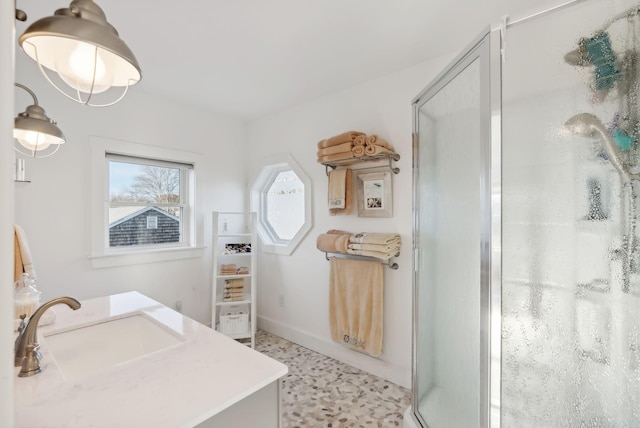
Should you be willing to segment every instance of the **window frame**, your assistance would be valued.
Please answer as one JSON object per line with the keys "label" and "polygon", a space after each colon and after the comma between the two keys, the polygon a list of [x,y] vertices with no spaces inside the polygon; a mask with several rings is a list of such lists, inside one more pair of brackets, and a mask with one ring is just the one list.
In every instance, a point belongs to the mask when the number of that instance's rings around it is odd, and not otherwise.
{"label": "window frame", "polygon": [[[266,159],[254,180],[251,189],[251,210],[257,212],[257,231],[263,244],[262,248],[265,252],[283,255],[291,255],[312,227],[312,184],[311,180],[290,154],[279,154]],[[302,182],[304,186],[305,221],[291,240],[281,239],[267,220],[266,195],[279,173],[292,170]]]}
{"label": "window frame", "polygon": [[[195,217],[196,213],[196,166],[201,157],[194,153],[161,147],[108,139],[101,137],[90,136],[92,177],[91,196],[91,251],[90,258],[94,268],[98,268],[201,257],[204,253],[204,247],[201,243],[203,239],[197,234]],[[186,172],[186,180],[181,180],[181,193],[186,199],[183,207],[182,238],[180,243],[109,247],[109,225],[108,214],[110,202],[109,187],[109,155],[137,158],[151,162],[157,161],[191,166]]]}
{"label": "window frame", "polygon": [[[191,199],[189,193],[189,186],[193,179],[192,171],[194,167],[193,163],[177,162],[173,159],[171,160],[163,159],[152,159],[145,157],[118,154],[107,151],[105,154],[105,180],[107,184],[107,190],[105,206],[107,221],[106,239],[105,245],[109,251],[118,248],[125,252],[128,249],[134,251],[138,249],[152,249],[168,247],[179,247],[186,246],[189,241],[191,219],[189,202]],[[120,206],[124,206],[139,207],[140,209],[152,206],[160,208],[165,208],[178,206],[181,210],[180,223],[180,242],[176,243],[138,245],[132,246],[122,246],[112,247],[106,244],[110,241],[109,220],[109,210],[113,205]],[[146,166],[179,169],[180,173],[179,184],[180,200],[175,203],[156,203],[126,202],[114,203],[111,201],[110,188],[110,164],[108,163],[112,161],[122,163],[129,163]]]}

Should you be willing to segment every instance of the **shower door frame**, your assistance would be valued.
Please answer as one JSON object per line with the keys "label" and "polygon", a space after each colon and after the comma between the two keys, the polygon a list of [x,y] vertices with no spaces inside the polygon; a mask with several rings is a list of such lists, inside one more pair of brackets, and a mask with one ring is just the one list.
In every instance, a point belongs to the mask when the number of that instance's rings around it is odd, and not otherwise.
{"label": "shower door frame", "polygon": [[413,236],[414,267],[413,282],[412,399],[413,417],[424,427],[429,427],[418,411],[417,393],[418,381],[417,341],[420,331],[418,320],[420,248],[418,248],[419,236],[419,129],[418,125],[419,109],[442,89],[452,81],[469,65],[476,60],[480,60],[481,167],[480,190],[480,271],[480,355],[479,428],[500,428],[501,372],[501,173],[501,134],[502,122],[501,101],[502,29],[485,30],[428,85],[413,101],[413,205],[414,221]]}

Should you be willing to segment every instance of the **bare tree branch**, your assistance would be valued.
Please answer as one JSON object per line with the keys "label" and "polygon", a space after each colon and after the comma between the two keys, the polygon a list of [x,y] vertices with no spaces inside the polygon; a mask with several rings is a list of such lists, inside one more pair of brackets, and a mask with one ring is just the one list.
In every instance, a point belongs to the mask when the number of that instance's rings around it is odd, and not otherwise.
{"label": "bare tree branch", "polygon": [[134,178],[134,182],[130,187],[126,188],[120,193],[111,195],[111,201],[116,202],[133,202],[156,203],[180,203],[180,198],[179,194],[180,188],[180,170],[177,168],[173,168],[149,166],[144,166],[139,175]]}

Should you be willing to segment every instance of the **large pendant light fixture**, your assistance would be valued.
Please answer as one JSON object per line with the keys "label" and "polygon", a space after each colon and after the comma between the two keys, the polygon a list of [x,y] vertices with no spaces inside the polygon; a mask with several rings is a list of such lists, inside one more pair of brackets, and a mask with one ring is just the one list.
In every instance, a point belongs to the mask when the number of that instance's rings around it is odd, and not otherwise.
{"label": "large pendant light fixture", "polygon": [[27,87],[18,83],[14,85],[21,88],[32,96],[34,104],[28,106],[24,112],[18,114],[14,121],[14,128],[13,135],[20,145],[15,147],[15,150],[26,156],[33,157],[47,157],[53,155],[65,141],[65,137],[54,121],[47,117],[43,108],[38,103],[36,95]]}
{"label": "large pendant light fixture", "polygon": [[[94,106],[107,106],[115,104],[123,98],[129,87],[141,80],[141,70],[133,53],[121,39],[113,26],[107,22],[106,17],[102,9],[91,0],[73,0],[68,8],[59,9],[51,16],[40,19],[29,26],[19,39],[19,43],[26,54],[36,61],[44,77],[64,95],[82,104]],[[90,102],[94,94],[104,92],[113,87],[117,87],[123,91],[114,101],[102,104],[94,104]],[[62,81],[73,89],[71,96],[54,82],[45,69],[56,72]]]}

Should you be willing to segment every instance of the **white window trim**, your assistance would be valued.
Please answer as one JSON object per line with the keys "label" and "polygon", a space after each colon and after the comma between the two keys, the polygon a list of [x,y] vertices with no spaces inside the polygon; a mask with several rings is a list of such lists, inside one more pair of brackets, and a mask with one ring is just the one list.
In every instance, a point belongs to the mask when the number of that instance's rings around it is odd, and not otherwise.
{"label": "white window trim", "polygon": [[[90,258],[94,268],[102,268],[118,266],[202,257],[204,253],[202,238],[196,229],[196,184],[195,174],[196,166],[201,160],[201,156],[190,152],[117,140],[94,136],[90,136],[91,158],[91,253]],[[108,221],[108,214],[105,208],[109,198],[109,184],[106,178],[108,165],[106,161],[106,153],[114,153],[129,156],[172,161],[193,164],[194,168],[190,171],[192,184],[188,190],[189,205],[190,211],[188,218],[184,219],[183,227],[188,231],[188,241],[175,245],[157,246],[141,246],[134,248],[107,248],[108,238],[105,226]]]}
{"label": "white window trim", "polygon": [[[296,248],[312,227],[312,183],[309,177],[290,154],[278,154],[264,160],[263,165],[254,180],[251,189],[251,210],[257,212],[257,231],[263,244],[262,248],[265,252],[283,255],[291,255]],[[305,197],[305,220],[300,229],[291,240],[283,240],[278,238],[272,230],[271,226],[266,223],[264,209],[265,205],[264,201],[265,195],[278,173],[292,169],[304,185]]]}

